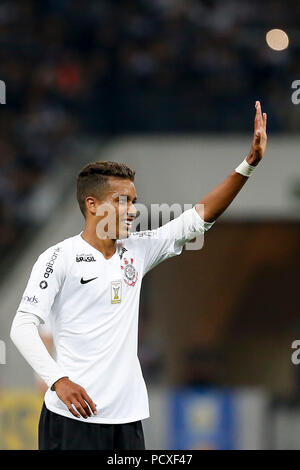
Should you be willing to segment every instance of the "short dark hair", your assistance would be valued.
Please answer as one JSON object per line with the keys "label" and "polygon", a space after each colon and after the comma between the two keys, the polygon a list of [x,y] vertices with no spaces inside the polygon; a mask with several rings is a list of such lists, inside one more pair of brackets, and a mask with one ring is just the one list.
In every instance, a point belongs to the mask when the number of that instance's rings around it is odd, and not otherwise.
{"label": "short dark hair", "polygon": [[126,164],[108,161],[95,161],[97,162],[90,163],[83,168],[78,175],[77,180],[77,198],[80,209],[84,217],[86,216],[86,210],[85,201],[86,197],[91,196],[100,199],[109,185],[109,177],[112,176],[129,180],[134,181],[135,171],[128,167]]}

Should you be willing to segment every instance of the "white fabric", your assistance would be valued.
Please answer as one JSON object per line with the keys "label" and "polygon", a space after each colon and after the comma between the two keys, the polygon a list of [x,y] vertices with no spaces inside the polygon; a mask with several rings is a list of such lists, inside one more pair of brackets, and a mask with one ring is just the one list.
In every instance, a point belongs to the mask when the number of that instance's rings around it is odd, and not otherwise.
{"label": "white fabric", "polygon": [[39,333],[41,337],[48,338],[52,338],[52,331],[50,322],[48,317],[48,319],[45,322],[40,324],[38,328]]}
{"label": "white fabric", "polygon": [[242,162],[235,170],[236,172],[241,174],[246,177],[249,177],[254,170],[255,170],[255,166],[248,164],[248,162],[246,160],[247,156]]}
{"label": "white fabric", "polygon": [[[31,312],[45,321],[50,318],[52,327],[57,363],[63,375],[67,375],[70,379],[84,387],[91,398],[97,405],[98,414],[89,418],[89,422],[110,423],[124,423],[149,418],[148,396],[137,354],[139,300],[142,277],[152,268],[167,258],[180,254],[184,244],[210,228],[214,223],[205,223],[194,208],[186,211],[180,216],[157,230],[133,233],[126,239],[118,240],[116,253],[108,260],[104,258],[101,252],[93,247],[82,238],[80,234],[70,238],[48,249],[39,257],[34,266],[18,310]],[[46,407],[55,413],[75,419],[54,391],[48,390],[45,396]],[[18,346],[22,353],[35,369],[38,358],[32,356],[28,344],[18,339]],[[49,365],[44,362],[44,370],[39,372],[42,377],[51,376]]]}
{"label": "white fabric", "polygon": [[20,311],[18,311],[14,319],[11,330],[11,339],[24,357],[33,368],[35,371],[46,383],[50,388],[59,378],[66,376],[48,352],[42,341],[38,332],[38,327],[41,321],[39,317],[31,313]]}

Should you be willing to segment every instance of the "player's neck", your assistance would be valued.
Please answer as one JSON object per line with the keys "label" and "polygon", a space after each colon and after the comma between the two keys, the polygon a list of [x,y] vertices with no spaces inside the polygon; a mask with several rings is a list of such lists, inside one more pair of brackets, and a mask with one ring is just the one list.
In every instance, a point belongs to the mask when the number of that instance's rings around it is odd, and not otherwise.
{"label": "player's neck", "polygon": [[96,231],[95,227],[89,227],[87,225],[81,235],[82,238],[88,243],[103,254],[103,256],[107,259],[111,258],[114,254],[116,250],[116,240],[112,239],[102,239],[98,237]]}

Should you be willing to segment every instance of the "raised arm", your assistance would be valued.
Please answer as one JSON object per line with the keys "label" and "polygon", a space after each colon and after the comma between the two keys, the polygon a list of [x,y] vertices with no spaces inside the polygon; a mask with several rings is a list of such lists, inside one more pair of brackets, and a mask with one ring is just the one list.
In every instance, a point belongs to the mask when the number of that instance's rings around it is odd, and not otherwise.
{"label": "raised arm", "polygon": [[[248,179],[248,176],[245,176],[234,170],[226,179],[200,200],[196,207],[196,209],[206,222],[212,222],[218,218],[226,209],[237,195]],[[267,139],[266,129],[267,119],[267,114],[262,112],[260,102],[256,100],[256,113],[254,121],[254,134],[251,147],[249,154],[245,160],[250,166],[256,167],[263,157],[266,149]],[[204,214],[201,206],[199,205],[204,205]]]}

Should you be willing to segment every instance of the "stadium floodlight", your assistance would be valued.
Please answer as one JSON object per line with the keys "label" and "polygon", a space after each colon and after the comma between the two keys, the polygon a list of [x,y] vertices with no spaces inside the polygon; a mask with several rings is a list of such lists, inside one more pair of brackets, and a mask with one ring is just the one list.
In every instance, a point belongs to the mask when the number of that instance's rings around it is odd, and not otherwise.
{"label": "stadium floodlight", "polygon": [[269,47],[274,50],[279,51],[286,50],[289,44],[289,38],[286,32],[280,29],[273,29],[269,31],[268,31],[266,35],[266,41]]}

